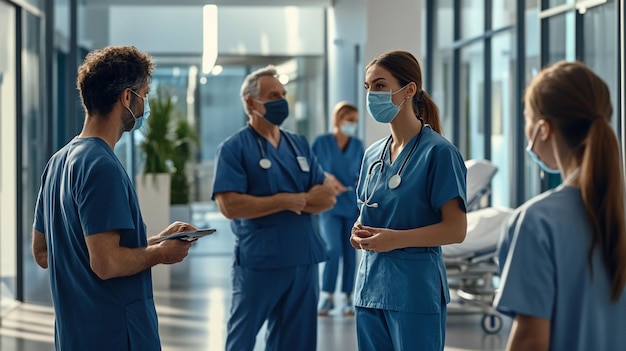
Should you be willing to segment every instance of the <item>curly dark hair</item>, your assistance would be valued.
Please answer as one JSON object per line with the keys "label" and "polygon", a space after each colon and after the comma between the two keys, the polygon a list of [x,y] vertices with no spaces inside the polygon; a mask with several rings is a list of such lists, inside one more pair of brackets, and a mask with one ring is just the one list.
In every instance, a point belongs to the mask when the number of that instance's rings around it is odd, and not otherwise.
{"label": "curly dark hair", "polygon": [[78,70],[77,85],[83,106],[89,115],[98,114],[106,115],[110,113],[121,92],[127,88],[137,91],[149,83],[154,67],[152,57],[132,46],[110,46],[102,49],[92,51],[88,54]]}

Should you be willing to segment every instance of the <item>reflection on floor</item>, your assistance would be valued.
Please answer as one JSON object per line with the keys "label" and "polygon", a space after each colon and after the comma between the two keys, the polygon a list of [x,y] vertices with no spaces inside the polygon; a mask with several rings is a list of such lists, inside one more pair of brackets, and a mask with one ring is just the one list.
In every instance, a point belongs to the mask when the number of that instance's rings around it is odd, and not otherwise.
{"label": "reflection on floor", "polygon": [[[227,221],[213,207],[209,206],[195,206],[193,222],[200,227],[214,226],[218,231],[215,235],[199,240],[192,248],[189,256],[183,263],[169,266],[171,280],[169,289],[155,289],[155,298],[159,320],[163,351],[189,351],[224,350],[226,325],[230,306],[230,276],[231,254],[234,241]],[[53,337],[54,313],[52,308],[38,305],[23,304],[1,319],[0,330],[0,351],[54,351]],[[494,335],[485,334],[480,327],[482,315],[455,315],[448,316],[446,347],[447,351],[472,350],[504,350],[511,322],[506,319],[503,330]],[[330,316],[318,318],[318,351],[357,350],[354,318],[341,316],[334,310]],[[258,334],[255,351],[264,350],[265,327]]]}

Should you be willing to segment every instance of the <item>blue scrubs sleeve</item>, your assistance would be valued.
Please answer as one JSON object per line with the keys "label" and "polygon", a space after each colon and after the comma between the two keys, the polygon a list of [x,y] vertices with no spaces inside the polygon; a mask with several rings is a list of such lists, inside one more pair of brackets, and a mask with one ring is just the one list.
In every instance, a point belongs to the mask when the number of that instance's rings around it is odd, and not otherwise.
{"label": "blue scrubs sleeve", "polygon": [[73,195],[76,200],[80,222],[85,236],[112,230],[129,229],[135,229],[130,203],[131,195],[118,176],[111,176],[111,170],[116,170],[121,166],[105,155],[101,155],[99,160],[86,160],[84,166],[74,168],[72,177],[77,180],[74,184]]}
{"label": "blue scrubs sleeve", "polygon": [[510,236],[510,247],[509,240],[504,239],[501,244],[500,253],[500,264],[504,263],[502,270],[501,286],[494,303],[498,311],[513,317],[516,313],[546,319],[550,319],[554,308],[556,288],[555,283],[555,266],[553,261],[554,251],[548,234],[550,230],[547,221],[543,220],[543,214],[531,213],[527,209],[518,214],[505,230],[505,235]]}
{"label": "blue scrubs sleeve", "polygon": [[[45,221],[43,211],[44,208],[43,203],[43,179],[45,179],[46,170],[42,173],[45,175],[40,178],[42,179],[41,184],[42,184],[39,189],[35,209],[33,227],[36,230],[42,233],[45,233]],[[47,171],[47,166],[46,169]]]}
{"label": "blue scrubs sleeve", "polygon": [[212,199],[214,200],[215,193],[226,192],[230,192],[247,193],[247,174],[244,165],[243,158],[236,154],[230,145],[223,143],[217,148],[214,171],[215,170]]}
{"label": "blue scrubs sleeve", "polygon": [[432,157],[431,172],[429,172],[429,189],[431,193],[431,205],[433,209],[439,209],[447,202],[457,197],[462,200],[463,209],[465,212],[467,207],[466,198],[466,175],[467,171],[462,157],[456,148],[451,145],[447,145],[433,150],[437,154]]}

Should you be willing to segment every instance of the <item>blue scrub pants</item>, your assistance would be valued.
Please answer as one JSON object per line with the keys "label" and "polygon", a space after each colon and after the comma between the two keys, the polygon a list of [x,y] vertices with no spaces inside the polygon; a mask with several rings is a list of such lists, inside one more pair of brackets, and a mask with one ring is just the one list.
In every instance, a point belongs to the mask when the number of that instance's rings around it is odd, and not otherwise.
{"label": "blue scrub pants", "polygon": [[444,350],[447,306],[444,301],[439,314],[420,314],[368,308],[356,307],[356,320],[358,351],[400,351],[409,350],[432,351],[440,351]]}
{"label": "blue scrub pants", "polygon": [[265,350],[272,351],[293,350],[316,351],[317,327],[317,302],[319,295],[319,273],[317,264],[277,269],[264,270],[247,268],[235,264],[233,268],[233,291],[231,313],[227,326],[228,333],[226,343],[226,351],[253,351],[257,333],[267,318],[268,326]]}
{"label": "blue scrub pants", "polygon": [[322,275],[322,291],[332,293],[335,291],[336,284],[338,273],[339,259],[343,259],[343,267],[341,291],[346,294],[352,294],[354,286],[356,259],[356,250],[351,246],[349,241],[351,233],[351,229],[354,224],[355,220],[347,217],[336,216],[331,214],[324,214],[319,216],[319,224],[322,237],[325,241],[329,258],[325,263]]}

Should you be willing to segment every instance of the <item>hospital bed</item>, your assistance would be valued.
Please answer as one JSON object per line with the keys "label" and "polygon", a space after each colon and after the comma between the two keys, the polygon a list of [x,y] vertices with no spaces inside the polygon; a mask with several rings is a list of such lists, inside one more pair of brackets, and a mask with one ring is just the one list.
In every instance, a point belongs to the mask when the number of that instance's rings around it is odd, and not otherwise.
{"label": "hospital bed", "polygon": [[497,167],[487,160],[470,160],[465,162],[467,167],[467,233],[463,243],[442,246],[442,250],[448,277],[448,283],[454,300],[447,309],[451,313],[482,313],[481,325],[484,331],[489,334],[495,334],[502,328],[503,322],[501,315],[491,306],[499,280],[499,270],[495,260],[497,243],[504,223],[512,213],[512,209],[504,208],[488,207],[488,197],[491,192],[491,181],[497,171]]}

